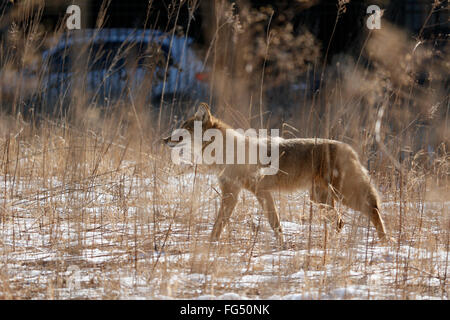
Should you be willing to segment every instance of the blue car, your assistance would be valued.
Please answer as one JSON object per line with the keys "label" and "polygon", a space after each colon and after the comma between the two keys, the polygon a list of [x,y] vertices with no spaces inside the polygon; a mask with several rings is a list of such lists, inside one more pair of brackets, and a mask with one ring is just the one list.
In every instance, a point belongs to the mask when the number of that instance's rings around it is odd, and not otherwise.
{"label": "blue car", "polygon": [[167,102],[174,100],[198,100],[207,99],[208,86],[202,74],[206,74],[203,62],[198,57],[192,48],[193,40],[187,37],[180,37],[154,30],[118,29],[85,29],[71,31],[63,34],[54,46],[43,53],[39,95],[40,104],[45,106],[48,111],[54,111],[79,99],[86,103],[93,103],[99,106],[108,106],[120,99],[131,99],[158,107],[162,99]]}

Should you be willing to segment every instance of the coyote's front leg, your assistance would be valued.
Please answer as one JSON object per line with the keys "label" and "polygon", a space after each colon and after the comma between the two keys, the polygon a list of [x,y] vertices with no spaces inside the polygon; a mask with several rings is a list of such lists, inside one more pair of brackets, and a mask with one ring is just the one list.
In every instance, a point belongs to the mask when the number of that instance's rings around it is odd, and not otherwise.
{"label": "coyote's front leg", "polygon": [[218,241],[221,233],[224,227],[228,222],[231,215],[235,207],[237,202],[240,189],[238,186],[225,183],[221,183],[222,194],[221,205],[211,235],[211,241]]}
{"label": "coyote's front leg", "polygon": [[334,201],[333,192],[330,188],[326,189],[319,184],[315,182],[312,187],[310,192],[310,196],[311,200],[317,203],[321,209],[325,209],[327,213],[327,219],[329,213],[332,212],[336,215],[337,220],[336,221],[336,232],[340,232],[344,224],[344,223],[340,214],[334,207]]}

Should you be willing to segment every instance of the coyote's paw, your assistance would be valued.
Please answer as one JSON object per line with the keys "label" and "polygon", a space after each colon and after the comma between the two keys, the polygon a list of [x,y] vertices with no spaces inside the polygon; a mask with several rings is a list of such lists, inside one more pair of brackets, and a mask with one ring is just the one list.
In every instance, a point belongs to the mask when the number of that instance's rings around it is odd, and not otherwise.
{"label": "coyote's paw", "polygon": [[394,238],[390,236],[388,236],[387,238],[386,236],[386,241],[387,243],[392,245],[397,244],[397,240]]}
{"label": "coyote's paw", "polygon": [[386,235],[382,237],[381,236],[380,241],[383,243],[389,245],[393,245],[397,244],[397,240],[390,236]]}
{"label": "coyote's paw", "polygon": [[278,233],[276,236],[276,247],[281,250],[285,250],[288,249],[286,242],[282,233]]}

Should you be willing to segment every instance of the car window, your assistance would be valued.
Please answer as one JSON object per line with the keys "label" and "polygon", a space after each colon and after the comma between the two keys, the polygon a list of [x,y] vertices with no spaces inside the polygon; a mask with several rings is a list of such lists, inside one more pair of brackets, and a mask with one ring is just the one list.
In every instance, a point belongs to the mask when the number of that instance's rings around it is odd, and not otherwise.
{"label": "car window", "polygon": [[48,64],[49,66],[49,70],[51,73],[62,72],[68,72],[72,63],[71,61],[70,52],[68,48],[63,48],[53,53],[49,58]]}
{"label": "car window", "polygon": [[[53,53],[49,59],[49,69],[51,73],[69,72],[74,64],[79,62],[83,65],[85,65],[82,61],[83,57],[71,55],[71,51],[76,52],[85,51],[89,56],[88,62],[89,70],[116,70],[124,67],[127,62],[137,62],[137,66],[142,67],[147,67],[152,69],[156,67],[165,67],[166,61],[169,51],[168,46],[155,43],[141,43],[136,42],[132,43],[114,42],[96,42],[88,48],[72,49],[75,47],[67,48],[63,48]],[[171,56],[169,59],[169,66],[173,65],[173,60]]]}

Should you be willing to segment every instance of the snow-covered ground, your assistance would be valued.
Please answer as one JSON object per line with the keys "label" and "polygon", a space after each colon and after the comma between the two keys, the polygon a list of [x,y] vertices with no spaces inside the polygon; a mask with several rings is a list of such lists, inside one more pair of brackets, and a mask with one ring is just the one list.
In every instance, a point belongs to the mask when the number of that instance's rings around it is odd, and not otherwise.
{"label": "snow-covered ground", "polygon": [[387,222],[396,223],[396,231],[388,224],[393,237],[401,240],[396,244],[379,243],[373,228],[367,228],[367,219],[343,207],[345,226],[340,233],[335,233],[333,222],[321,219],[319,209],[310,203],[308,193],[275,194],[287,242],[287,249],[278,248],[266,218],[261,216],[258,204],[251,194],[244,192],[219,243],[211,243],[208,238],[219,206],[219,189],[213,176],[189,173],[184,175],[156,174],[152,178],[135,175],[126,175],[100,178],[78,184],[51,179],[44,184],[42,180],[1,178],[0,204],[2,215],[0,230],[0,297],[34,299],[50,298],[65,299],[85,298],[156,299],[192,298],[197,299],[448,299],[448,220],[450,202],[427,202],[420,206],[410,202],[403,218],[402,235],[398,230],[398,202],[385,202],[382,207]]}

